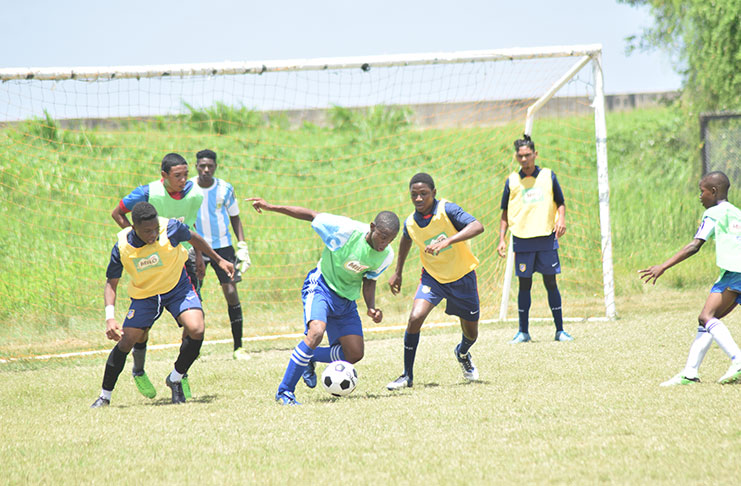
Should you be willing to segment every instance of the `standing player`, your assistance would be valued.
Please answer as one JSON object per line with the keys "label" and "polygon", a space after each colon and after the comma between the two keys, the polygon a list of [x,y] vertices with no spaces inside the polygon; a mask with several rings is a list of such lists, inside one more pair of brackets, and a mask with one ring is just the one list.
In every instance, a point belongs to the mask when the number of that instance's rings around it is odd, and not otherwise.
{"label": "standing player", "polygon": [[[236,284],[241,281],[241,276],[251,265],[247,244],[244,240],[243,228],[240,220],[238,203],[235,198],[233,186],[226,181],[214,177],[217,167],[215,152],[207,149],[199,151],[196,155],[196,168],[199,175],[190,180],[198,185],[203,195],[203,202],[196,218],[196,230],[222,258],[235,264],[237,271],[232,279],[216,265],[211,264],[222,287],[222,291],[227,303],[234,345],[232,358],[245,360],[251,357],[242,349],[243,315]],[[237,251],[234,250],[229,229],[230,223],[237,240]],[[201,289],[205,273],[199,276],[198,288]],[[205,264],[213,263],[205,256],[203,260]]]}
{"label": "standing player", "polygon": [[506,233],[508,226],[512,232],[516,271],[519,282],[518,304],[519,320],[519,331],[510,342],[514,344],[530,341],[529,326],[529,313],[531,302],[532,274],[537,271],[542,274],[549,304],[556,328],[555,341],[573,341],[572,337],[563,329],[562,302],[555,276],[561,272],[558,254],[558,239],[566,232],[564,196],[555,174],[549,169],[535,166],[537,154],[533,140],[527,134],[514,142],[515,157],[521,166],[521,170],[510,174],[505,182],[501,203],[501,213],[498,252],[502,258],[506,256]]}
{"label": "standing player", "polygon": [[[367,308],[367,314],[376,323],[381,323],[384,314],[375,304],[376,280],[392,261],[394,254],[390,244],[397,235],[399,228],[399,219],[392,211],[381,211],[369,225],[341,216],[317,212],[303,207],[274,205],[260,198],[248,198],[257,212],[273,211],[298,219],[311,222],[312,228],[318,233],[325,245],[321,258],[316,267],[308,273],[301,291],[304,310],[305,337],[294,349],[276,395],[276,401],[283,405],[298,405],[294,393],[296,385],[303,374],[307,385],[313,388],[316,384],[314,361],[329,363],[340,359],[354,364],[363,358],[364,352],[362,325],[355,301],[362,295]],[[326,330],[329,347],[318,347]]]}
{"label": "standing player", "polygon": [[405,221],[395,270],[388,282],[394,295],[400,292],[404,264],[413,242],[419,249],[423,269],[404,336],[404,374],[386,386],[390,391],[413,386],[413,367],[422,325],[432,309],[440,303],[444,297],[447,301],[445,314],[458,316],[461,322],[462,334],[461,342],[456,346],[454,354],[462,369],[464,378],[468,380],[477,380],[479,375],[468,351],[478,338],[479,302],[475,269],[480,261],[472,254],[468,240],[482,233],[484,229],[482,224],[456,204],[435,198],[436,190],[433,178],[425,173],[418,173],[410,179],[409,188],[411,199],[415,209]]}
{"label": "standing player", "polygon": [[741,300],[741,211],[727,200],[730,181],[724,173],[718,171],[709,173],[700,180],[700,201],[705,208],[701,224],[692,241],[663,263],[638,271],[646,283],[654,282],[668,269],[695,254],[712,235],[716,239],[716,262],[721,270],[720,276],[713,286],[698,319],[699,325],[697,334],[691,346],[684,370],[660,386],[686,385],[700,382],[698,371],[701,363],[713,340],[717,342],[719,346],[731,359],[731,364],[728,370],[717,382],[722,383],[732,383],[741,380],[741,351],[725,325],[719,319],[729,313]]}
{"label": "standing player", "polygon": [[[193,229],[203,196],[197,185],[188,179],[188,168],[187,161],[180,154],[170,153],[163,158],[161,165],[161,179],[138,187],[122,199],[112,213],[112,217],[121,228],[131,227],[126,215],[139,202],[150,202],[162,217],[177,219]],[[156,391],[144,370],[147,345],[145,334],[143,342],[138,342],[134,345],[132,374],[136,385],[141,394],[149,398],[156,397]],[[206,274],[201,252],[196,252],[195,262],[186,259],[185,268],[192,285],[197,285],[197,273]],[[187,376],[183,383],[187,397],[191,394]],[[183,247],[190,251],[191,246],[188,242],[183,242]]]}
{"label": "standing player", "polygon": [[[182,344],[173,370],[166,378],[166,385],[172,390],[172,403],[184,403],[186,399],[181,381],[198,355],[203,341],[205,327],[201,303],[184,270],[184,262],[189,257],[181,242],[191,241],[195,247],[216,261],[225,274],[233,274],[233,264],[226,261],[213,251],[203,239],[182,223],[173,219],[159,218],[154,206],[144,201],[134,205],[132,213],[133,228],[126,228],[118,233],[118,241],[113,247],[106,274],[107,278],[104,293],[107,338],[118,342],[109,355],[105,368],[101,394],[90,408],[96,408],[109,405],[116,382],[125,364],[126,357],[136,343],[146,341],[150,328],[166,308],[184,330]],[[118,283],[124,269],[131,279],[128,289],[131,303],[122,328],[114,317],[115,303]]]}

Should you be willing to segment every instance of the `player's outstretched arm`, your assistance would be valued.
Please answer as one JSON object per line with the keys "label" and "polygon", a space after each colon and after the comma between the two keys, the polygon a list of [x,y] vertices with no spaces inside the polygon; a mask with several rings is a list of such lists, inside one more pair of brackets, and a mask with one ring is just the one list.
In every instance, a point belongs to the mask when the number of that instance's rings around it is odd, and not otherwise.
{"label": "player's outstretched arm", "polygon": [[107,338],[115,341],[119,341],[122,335],[122,330],[114,315],[116,296],[119,279],[117,278],[109,278],[106,282],[104,290],[104,301],[106,316],[106,328],[105,333]]}
{"label": "player's outstretched arm", "polygon": [[263,199],[258,197],[252,197],[245,200],[251,202],[253,207],[258,213],[262,213],[262,211],[269,211],[276,212],[298,219],[308,221],[313,221],[318,212],[310,209],[297,206],[292,206],[274,205],[269,203]]}
{"label": "player's outstretched arm", "polygon": [[640,278],[646,283],[651,283],[655,284],[656,280],[668,269],[681,262],[698,252],[705,241],[701,239],[696,238],[663,263],[659,265],[655,265],[645,269],[639,270]]}
{"label": "player's outstretched arm", "polygon": [[365,303],[367,307],[367,315],[376,323],[380,323],[383,318],[383,314],[382,310],[375,307],[375,302],[376,280],[368,279],[364,278],[362,282],[362,292]]}
{"label": "player's outstretched arm", "polygon": [[195,249],[208,256],[212,261],[217,263],[221,269],[225,271],[230,278],[232,278],[234,274],[234,267],[232,263],[225,260],[212,249],[208,242],[195,232],[191,230],[191,237],[190,242]]}
{"label": "player's outstretched arm", "polygon": [[397,295],[400,292],[402,284],[402,276],[404,265],[412,244],[412,239],[402,234],[397,255],[397,261],[395,269],[391,275],[389,281],[390,289],[393,295]]}

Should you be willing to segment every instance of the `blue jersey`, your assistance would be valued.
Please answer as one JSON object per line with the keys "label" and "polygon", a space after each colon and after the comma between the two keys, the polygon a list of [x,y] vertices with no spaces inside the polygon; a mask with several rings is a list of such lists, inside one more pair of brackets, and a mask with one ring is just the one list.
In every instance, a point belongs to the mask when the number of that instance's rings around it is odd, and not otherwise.
{"label": "blue jersey", "polygon": [[[174,219],[169,219],[167,229],[167,235],[170,242],[173,247],[177,246],[180,242],[191,240],[191,232],[186,225]],[[111,279],[117,279],[121,278],[123,271],[123,267],[117,242],[112,249],[109,262],[106,273],[106,278]],[[146,244],[140,239],[132,229],[127,237],[129,244],[138,249]]]}
{"label": "blue jersey", "polygon": [[[476,219],[456,204],[448,201],[445,205],[445,210],[446,214],[457,231],[461,231],[466,226],[471,223],[476,221]],[[416,210],[413,215],[414,220],[419,226],[423,228],[429,225],[433,215],[436,213],[436,209],[439,202],[436,198],[430,212],[428,215],[423,215]],[[406,226],[406,220],[404,220],[403,234],[406,238],[410,238]]]}
{"label": "blue jersey", "polygon": [[[525,252],[554,250],[558,248],[558,243],[554,232],[550,235],[531,238],[520,238],[513,235],[513,252]],[[557,179],[556,174],[552,171],[553,199],[557,206],[565,205],[563,192]],[[508,209],[510,193],[509,182],[508,177],[505,181],[500,207],[503,211]],[[537,165],[531,177],[537,177],[541,169]],[[519,173],[521,178],[527,177],[521,169]]]}
{"label": "blue jersey", "polygon": [[[137,202],[149,202],[149,184],[141,185],[137,187],[129,194],[123,198],[120,203],[120,206],[127,211],[131,211]],[[169,194],[175,199],[182,199],[191,191],[194,186],[193,182],[189,180],[186,183],[183,190],[177,193]]]}
{"label": "blue jersey", "polygon": [[[233,246],[230,231],[230,217],[239,215],[239,208],[234,193],[233,186],[224,180],[215,178],[213,184],[207,188],[199,187],[204,197],[203,202],[198,213],[195,225],[198,234],[206,240],[212,248],[217,249]],[[196,185],[198,177],[193,177],[191,181]]]}

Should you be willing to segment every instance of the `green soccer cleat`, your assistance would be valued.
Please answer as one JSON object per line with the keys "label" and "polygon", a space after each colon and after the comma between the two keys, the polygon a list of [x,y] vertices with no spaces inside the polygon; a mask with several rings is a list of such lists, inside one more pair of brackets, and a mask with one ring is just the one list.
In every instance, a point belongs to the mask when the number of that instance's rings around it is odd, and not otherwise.
{"label": "green soccer cleat", "polygon": [[737,363],[732,363],[728,370],[718,381],[718,383],[723,384],[730,384],[737,383],[741,381],[741,362]]}
{"label": "green soccer cleat", "polygon": [[233,359],[236,360],[247,360],[251,359],[251,357],[248,353],[248,352],[243,349],[245,348],[240,347],[233,351]]}
{"label": "green soccer cleat", "polygon": [[185,374],[182,379],[181,381],[184,397],[188,400],[192,398],[191,389],[189,383],[188,376],[189,375]]}
{"label": "green soccer cleat", "polygon": [[691,378],[686,377],[681,372],[670,379],[660,384],[661,387],[666,387],[682,385],[690,385],[700,383],[699,377]]}
{"label": "green soccer cleat", "polygon": [[155,398],[156,394],[156,390],[149,379],[146,373],[143,371],[139,374],[132,374],[136,385],[139,392],[144,396],[151,399]]}

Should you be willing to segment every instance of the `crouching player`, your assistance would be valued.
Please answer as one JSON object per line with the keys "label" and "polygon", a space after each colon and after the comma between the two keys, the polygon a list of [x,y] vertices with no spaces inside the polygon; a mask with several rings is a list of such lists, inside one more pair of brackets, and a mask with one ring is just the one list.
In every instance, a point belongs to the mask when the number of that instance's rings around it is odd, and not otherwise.
{"label": "crouching player", "polygon": [[[222,258],[196,233],[189,230],[188,226],[174,219],[159,218],[155,207],[147,202],[139,202],[133,207],[132,216],[133,226],[118,232],[118,240],[113,247],[106,274],[107,278],[104,293],[106,320],[106,337],[117,342],[109,355],[105,368],[101,393],[91,408],[110,405],[111,395],[128,355],[135,343],[145,341],[150,328],[166,308],[184,330],[182,343],[173,371],[166,377],[166,385],[172,390],[172,403],[184,403],[186,399],[181,381],[198,355],[204,338],[204,318],[201,303],[185,271],[184,264],[188,257],[188,251],[180,244],[186,241],[218,263],[219,267],[231,277],[234,272],[233,265]],[[128,287],[131,303],[122,328],[114,317],[114,309],[118,283],[124,269],[129,274],[131,281]]]}
{"label": "crouching player", "polygon": [[[383,313],[375,304],[376,280],[393,261],[394,253],[390,245],[398,233],[400,224],[397,215],[389,211],[381,211],[369,225],[341,216],[318,212],[304,207],[273,205],[260,198],[248,198],[257,212],[273,211],[298,219],[310,222],[325,244],[321,258],[316,267],[308,273],[301,291],[304,311],[305,337],[294,349],[276,395],[276,401],[283,405],[298,405],[294,393],[297,384],[302,375],[307,386],[314,388],[317,382],[313,363],[341,360],[355,363],[362,359],[364,352],[362,325],[355,301],[362,295],[367,307],[367,314],[376,324],[382,321]],[[319,347],[326,330],[329,347]]]}
{"label": "crouching player", "polygon": [[706,210],[693,240],[665,262],[639,271],[646,283],[654,282],[668,269],[695,254],[710,236],[715,236],[716,246],[716,262],[721,270],[720,276],[713,286],[698,319],[699,323],[698,332],[691,346],[684,370],[660,386],[686,385],[699,382],[698,369],[714,339],[731,360],[731,365],[727,371],[717,382],[722,383],[733,383],[741,380],[741,351],[725,325],[720,319],[730,312],[741,300],[741,211],[727,200],[730,183],[728,178],[724,173],[717,171],[706,174],[700,181],[700,201]]}

